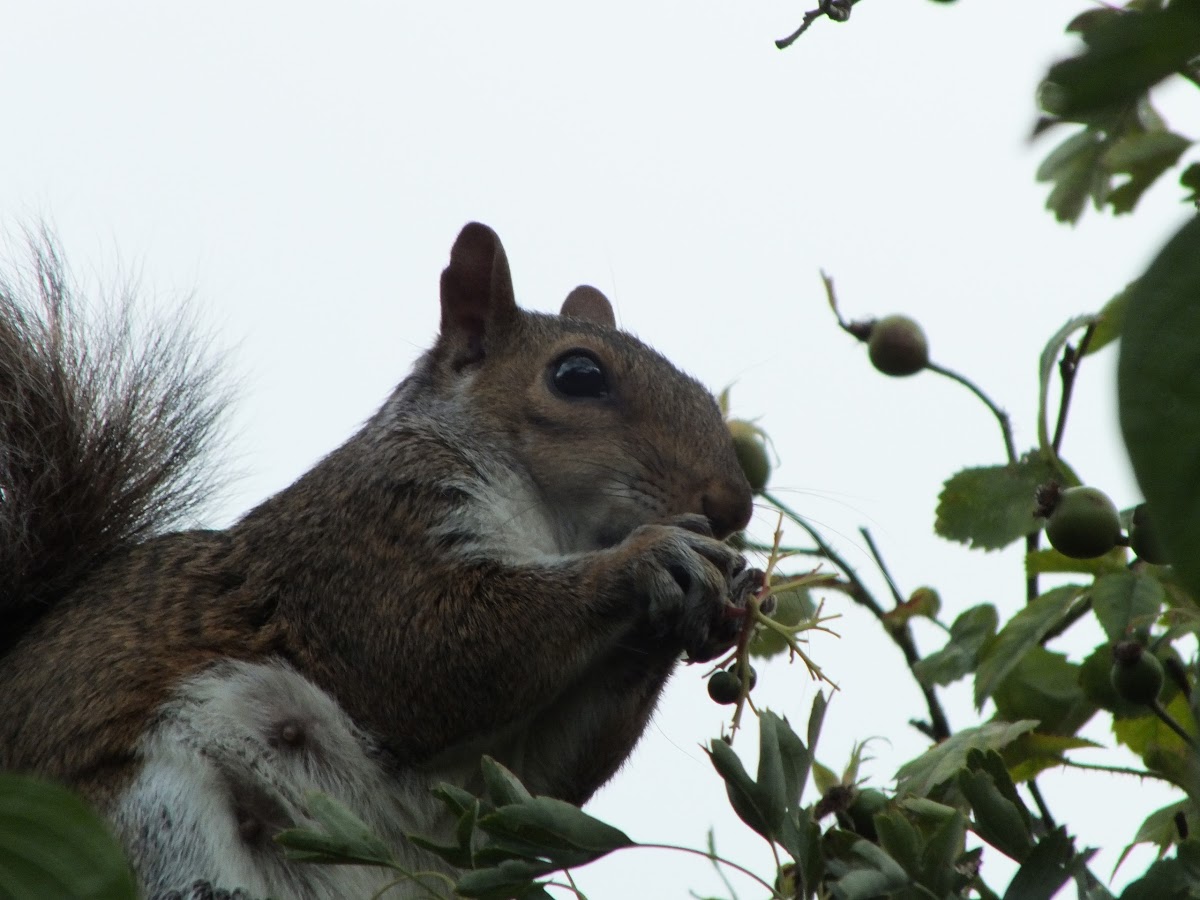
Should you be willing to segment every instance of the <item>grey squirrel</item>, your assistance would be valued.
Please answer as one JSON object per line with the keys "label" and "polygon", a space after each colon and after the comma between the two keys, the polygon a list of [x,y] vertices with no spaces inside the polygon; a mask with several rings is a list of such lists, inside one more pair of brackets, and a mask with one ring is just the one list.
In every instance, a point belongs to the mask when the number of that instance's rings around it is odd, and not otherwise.
{"label": "grey squirrel", "polygon": [[419,868],[438,867],[402,837],[445,827],[428,790],[442,780],[471,787],[485,752],[511,768],[532,791],[581,804],[622,765],[645,729],[661,690],[681,656],[708,661],[731,646],[741,626],[735,609],[762,578],[723,539],[747,524],[752,496],[712,394],[645,345],[616,328],[610,303],[595,288],[576,288],[556,316],[518,309],[503,247],[491,229],[473,222],[461,230],[441,279],[441,320],[438,340],[362,429],[290,486],[225,530],[168,530],[205,490],[200,463],[221,406],[204,392],[212,374],[178,330],[139,346],[119,324],[93,339],[80,328],[55,252],[40,253],[33,299],[0,285],[0,766],[51,777],[80,790],[114,825],[148,897],[195,883],[277,899],[369,897],[389,876],[367,868],[290,865],[270,838],[281,828],[308,824],[304,794],[319,789],[346,804]]}

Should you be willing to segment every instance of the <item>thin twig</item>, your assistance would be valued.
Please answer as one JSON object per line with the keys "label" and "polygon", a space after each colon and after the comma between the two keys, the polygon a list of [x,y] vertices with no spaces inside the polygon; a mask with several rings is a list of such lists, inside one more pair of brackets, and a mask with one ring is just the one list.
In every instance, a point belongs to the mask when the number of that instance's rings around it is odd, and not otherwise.
{"label": "thin twig", "polygon": [[905,601],[895,582],[878,549],[869,530],[865,527],[860,527],[859,530],[865,541],[869,550],[886,582],[898,607],[903,605]]}
{"label": "thin twig", "polygon": [[[777,49],[785,49],[790,46],[818,19],[829,14],[830,9],[835,7],[835,0],[821,0],[818,7],[805,13],[800,26],[793,33],[786,37],[775,41]],[[842,12],[843,18],[834,18],[838,21],[845,21],[849,14],[849,10],[843,2],[837,6]],[[849,0],[851,6],[860,0]]]}
{"label": "thin twig", "polygon": [[1073,768],[1133,776],[1141,778],[1149,778],[1171,783],[1170,779],[1163,775],[1152,771],[1125,767],[1100,764],[1083,763],[1068,759],[1061,756],[1058,761],[1064,766]]}
{"label": "thin twig", "polygon": [[1013,438],[1010,420],[1006,412],[999,408],[985,392],[965,376],[930,361],[926,368],[961,384],[967,388],[988,407],[995,417],[1002,431],[1007,457],[1010,464],[1015,464],[1018,459]]}
{"label": "thin twig", "polygon": [[[769,493],[763,493],[763,498],[774,506],[807,533],[828,560],[841,570],[846,580],[842,582],[831,582],[827,586],[841,591],[858,604],[868,609],[884,626],[885,630],[902,652],[910,669],[914,668],[921,658],[907,623],[896,625],[889,621],[886,612],[859,578],[854,570],[842,556],[827,543],[821,534],[802,517]],[[948,738],[952,733],[948,720],[933,688],[920,685],[930,716],[929,728],[918,728],[933,740],[938,741]]]}
{"label": "thin twig", "polygon": [[1053,830],[1057,827],[1055,821],[1046,804],[1035,779],[1031,778],[1027,783],[1027,787],[1037,806],[1044,826],[1048,832]]}
{"label": "thin twig", "polygon": [[1052,641],[1063,634],[1073,625],[1092,611],[1092,600],[1089,594],[1084,600],[1070,609],[1064,617],[1039,640],[1039,644],[1044,647]]}
{"label": "thin twig", "polygon": [[1073,348],[1068,344],[1065,348],[1059,366],[1062,390],[1055,430],[1051,445],[1056,458],[1058,456],[1065,430],[1066,423],[1079,363],[1086,353],[1096,329],[1094,322],[1086,328],[1077,348]]}
{"label": "thin twig", "polygon": [[1170,713],[1163,706],[1159,700],[1155,699],[1150,705],[1152,712],[1195,752],[1200,752],[1200,746],[1197,745],[1196,741]]}

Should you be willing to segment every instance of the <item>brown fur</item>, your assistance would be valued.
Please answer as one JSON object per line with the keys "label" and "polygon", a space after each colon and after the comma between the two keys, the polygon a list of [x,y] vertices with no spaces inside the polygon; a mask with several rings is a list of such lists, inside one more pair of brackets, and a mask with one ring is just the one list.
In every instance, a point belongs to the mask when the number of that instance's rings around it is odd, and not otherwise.
{"label": "brown fur", "polygon": [[[638,740],[678,656],[710,658],[730,643],[736,630],[725,610],[745,590],[744,562],[719,539],[746,524],[751,498],[712,395],[643,344],[611,327],[611,309],[598,291],[575,292],[564,316],[535,315],[517,309],[502,248],[490,229],[470,224],[460,236],[442,280],[442,331],[437,343],[365,428],[295,483],[224,532],[191,531],[146,538],[147,528],[130,526],[73,565],[54,555],[64,570],[26,576],[22,595],[48,597],[33,617],[20,616],[0,672],[0,767],[43,773],[75,785],[109,809],[141,767],[139,744],[181,685],[223,660],[282,661],[325,692],[377,743],[392,771],[472,771],[484,751],[510,764],[534,790],[581,803],[620,766]],[[603,396],[565,396],[553,379],[560,360],[581,354],[602,366],[609,391]],[[87,527],[108,513],[103,497],[71,495],[65,483],[45,496],[71,510],[84,503]],[[23,350],[0,348],[15,357],[0,399],[21,395]],[[20,499],[10,480],[0,484],[5,507]],[[0,436],[11,458],[12,433]]]}

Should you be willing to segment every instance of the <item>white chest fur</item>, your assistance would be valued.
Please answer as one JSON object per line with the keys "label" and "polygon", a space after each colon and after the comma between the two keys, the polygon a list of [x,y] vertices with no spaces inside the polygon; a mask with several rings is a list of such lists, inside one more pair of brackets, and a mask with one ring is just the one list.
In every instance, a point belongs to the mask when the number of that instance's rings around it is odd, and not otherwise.
{"label": "white chest fur", "polygon": [[[345,804],[393,846],[412,871],[437,867],[430,856],[413,851],[403,839],[404,833],[433,833],[439,809],[429,790],[436,778],[416,773],[393,773],[384,769],[370,740],[358,730],[333,699],[283,663],[224,662],[189,680],[161,711],[139,746],[145,763],[112,815],[149,898],[163,891],[184,890],[199,879],[226,890],[243,889],[250,897],[328,900],[370,896],[397,877],[391,870],[354,866],[329,866],[287,862],[271,836],[283,827],[317,827],[306,812],[305,795],[312,790],[327,794]],[[417,896],[421,891],[412,885],[387,892],[390,899]]]}

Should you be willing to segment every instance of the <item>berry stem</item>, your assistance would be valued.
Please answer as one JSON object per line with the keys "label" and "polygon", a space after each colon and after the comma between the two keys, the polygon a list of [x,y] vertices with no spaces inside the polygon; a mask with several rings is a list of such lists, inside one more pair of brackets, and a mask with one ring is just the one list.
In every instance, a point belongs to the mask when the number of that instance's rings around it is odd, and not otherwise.
{"label": "berry stem", "polygon": [[1153,713],[1195,752],[1200,753],[1200,749],[1195,740],[1171,714],[1162,705],[1159,700],[1155,699],[1149,705]]}
{"label": "berry stem", "polygon": [[927,364],[926,368],[961,384],[972,392],[979,400],[985,404],[995,417],[1001,429],[1005,446],[1008,462],[1013,465],[1018,461],[1010,421],[1008,414],[998,407],[985,392],[969,379],[957,372],[946,368],[931,361]]}

